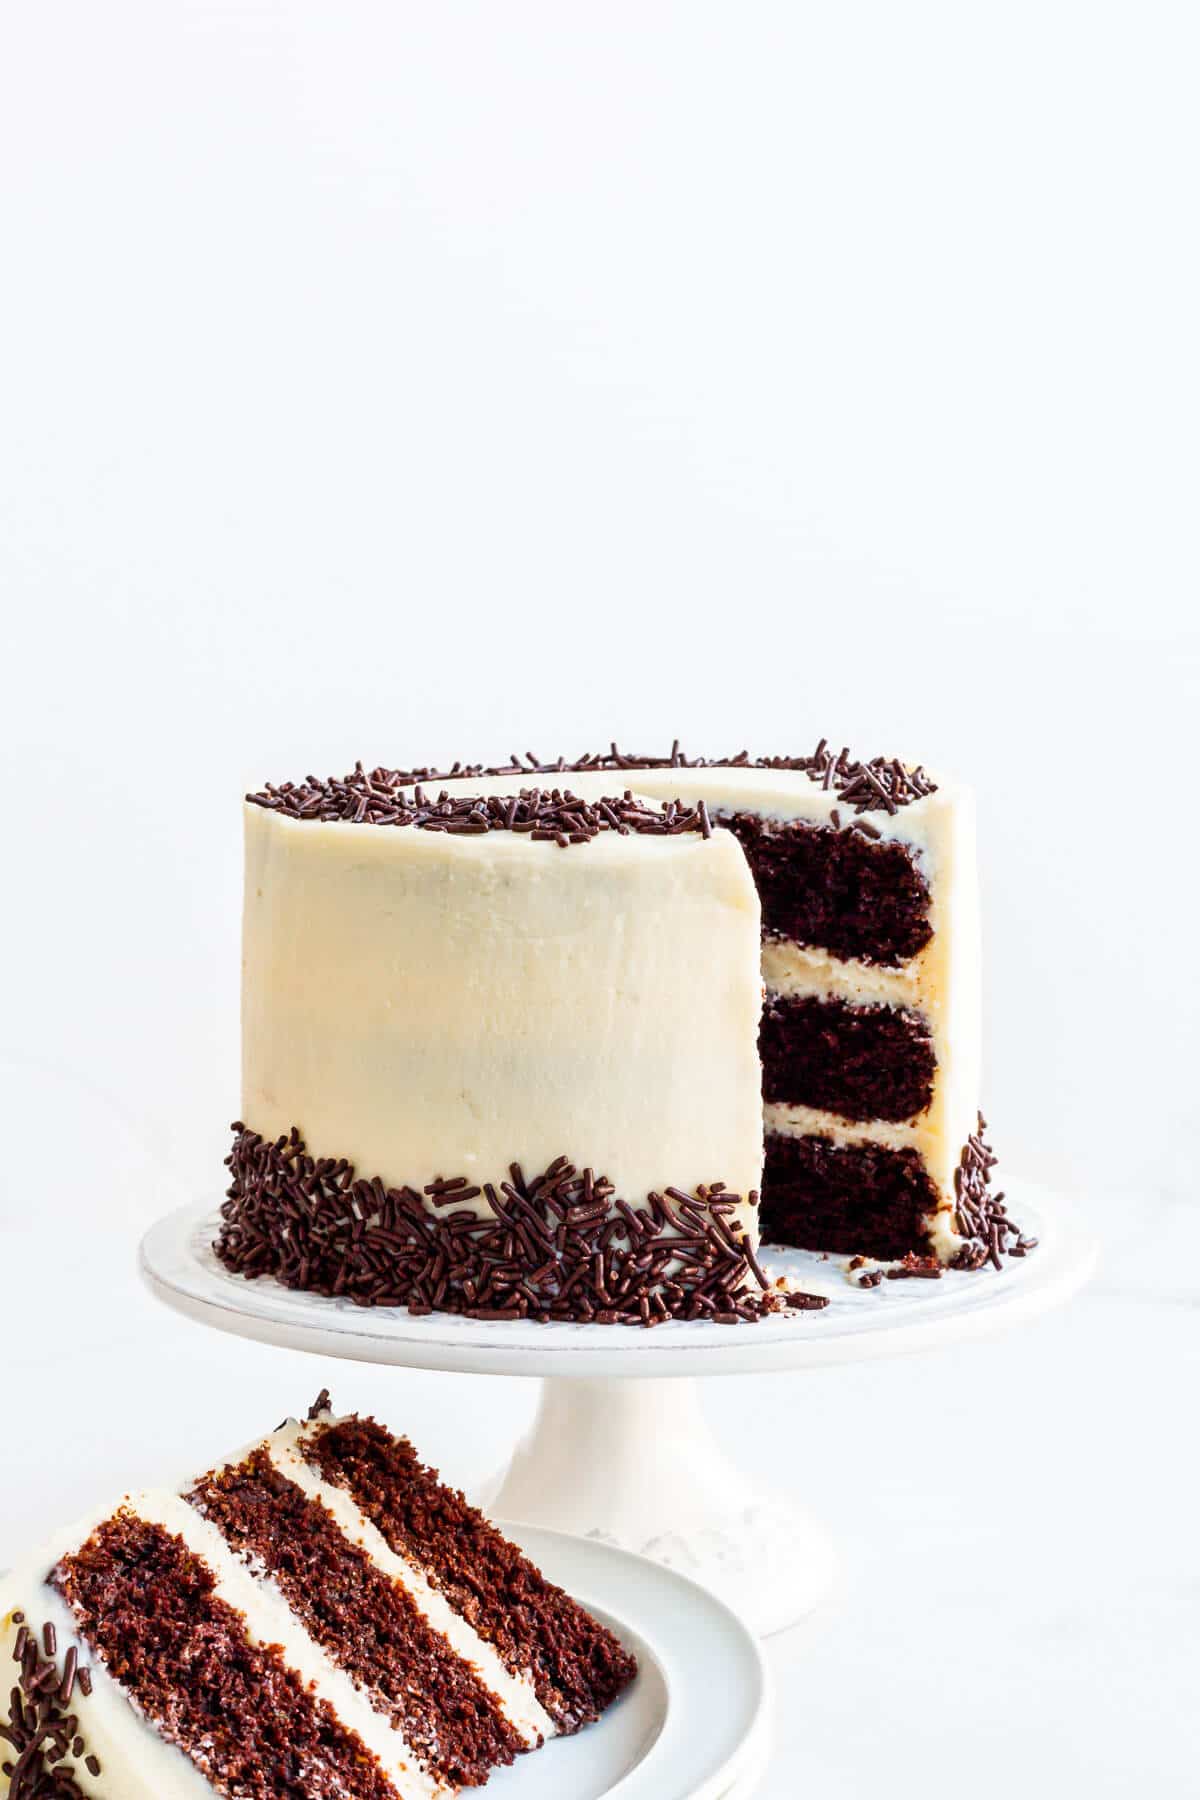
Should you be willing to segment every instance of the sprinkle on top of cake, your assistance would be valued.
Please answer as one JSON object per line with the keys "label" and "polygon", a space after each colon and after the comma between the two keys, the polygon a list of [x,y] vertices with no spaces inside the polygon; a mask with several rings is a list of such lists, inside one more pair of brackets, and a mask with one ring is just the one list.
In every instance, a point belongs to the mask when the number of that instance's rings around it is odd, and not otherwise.
{"label": "sprinkle on top of cake", "polygon": [[[455,803],[467,818],[478,812],[479,822],[449,826],[444,802],[430,803],[421,786],[441,781],[512,775],[526,781],[532,776],[646,769],[744,768],[802,772],[826,791],[833,791],[856,815],[880,810],[891,814],[936,790],[936,785],[920,765],[909,768],[896,758],[854,759],[845,745],[836,754],[823,737],[810,755],[752,757],[745,749],[730,757],[688,758],[676,738],[667,756],[622,753],[614,741],[607,751],[545,762],[534,751],[511,755],[508,764],[490,766],[455,761],[449,769],[365,769],[360,761],[344,779],[307,776],[301,783],[267,784],[247,800],[297,819],[345,820],[362,823],[411,824],[442,830],[533,829],[519,809],[508,824],[506,809],[514,801]],[[693,813],[677,806],[672,823],[626,799],[600,801],[589,807],[558,788],[520,790],[518,803],[532,793],[543,810],[558,802],[570,813],[595,814],[601,819],[595,830],[620,829],[604,811],[616,813],[628,829],[656,833],[709,829],[703,804]],[[551,835],[582,841],[554,828]],[[585,838],[597,832],[581,827]]]}
{"label": "sprinkle on top of cake", "polygon": [[695,832],[709,838],[712,828],[704,801],[690,808],[671,801],[652,808],[635,801],[630,793],[588,803],[564,789],[525,788],[511,796],[430,798],[419,783],[409,788],[408,777],[388,770],[365,771],[360,762],[345,780],[306,778],[305,783],[271,786],[247,796],[247,801],[294,819],[409,827],[455,835],[477,835],[497,831],[515,832],[564,847],[592,840],[607,830],[624,835],[671,836]]}

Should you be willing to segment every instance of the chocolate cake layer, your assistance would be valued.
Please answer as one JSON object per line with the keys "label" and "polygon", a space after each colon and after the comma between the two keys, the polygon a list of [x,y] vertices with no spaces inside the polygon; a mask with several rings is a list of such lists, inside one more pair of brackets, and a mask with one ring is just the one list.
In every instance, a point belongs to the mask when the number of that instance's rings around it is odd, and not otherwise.
{"label": "chocolate cake layer", "polygon": [[510,1763],[525,1746],[494,1697],[472,1669],[428,1623],[408,1594],[376,1568],[364,1551],[347,1540],[327,1509],[279,1471],[261,1446],[242,1464],[209,1473],[185,1498],[216,1526],[234,1550],[266,1570],[312,1637],[351,1677],[377,1710],[387,1715],[430,1770],[454,1784],[475,1786],[485,1781],[492,1766]]}
{"label": "chocolate cake layer", "polygon": [[632,1680],[637,1666],[616,1638],[545,1577],[460,1494],[443,1486],[406,1441],[396,1439],[369,1419],[352,1418],[335,1422],[303,1442],[302,1452],[326,1481],[345,1488],[395,1552],[417,1563],[451,1607],[494,1647],[510,1672],[529,1671],[538,1700],[562,1732],[571,1733],[595,1718]]}
{"label": "chocolate cake layer", "polygon": [[764,932],[843,958],[853,958],[884,967],[897,967],[916,956],[931,940],[929,886],[910,849],[899,841],[869,835],[872,828],[861,820],[841,830],[800,821],[774,822],[752,812],[722,813],[716,821],[736,834],[747,856],[761,900]]}
{"label": "chocolate cake layer", "polygon": [[760,1053],[763,1063],[763,1090],[765,1100],[817,1108],[850,1120],[906,1121],[922,1113],[931,1103],[936,1062],[928,1023],[916,1011],[882,1004],[852,1005],[837,997],[800,996],[767,996],[760,1031]]}
{"label": "chocolate cake layer", "polygon": [[178,1537],[125,1511],[99,1526],[84,1545],[58,1565],[50,1580],[72,1611],[82,1633],[139,1708],[166,1740],[182,1750],[225,1800],[343,1800],[349,1793],[366,1800],[395,1800],[395,1790],[360,1738],[341,1724],[330,1705],[309,1693],[275,1647],[251,1643],[240,1614],[216,1595],[214,1574]]}
{"label": "chocolate cake layer", "polygon": [[916,1150],[896,1150],[868,1142],[842,1146],[818,1136],[793,1137],[767,1133],[762,1220],[764,1242],[890,1260],[930,1250],[924,1220],[938,1205],[937,1193]]}

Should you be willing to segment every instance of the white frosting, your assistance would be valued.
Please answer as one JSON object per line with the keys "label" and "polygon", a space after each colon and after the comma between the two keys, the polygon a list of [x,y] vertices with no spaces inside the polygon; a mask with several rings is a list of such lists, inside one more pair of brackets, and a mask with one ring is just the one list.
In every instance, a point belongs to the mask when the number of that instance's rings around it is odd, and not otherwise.
{"label": "white frosting", "polygon": [[950,1262],[962,1245],[950,1222],[955,1199],[954,1178],[966,1140],[977,1128],[981,1079],[982,1027],[981,953],[974,800],[969,790],[948,784],[901,812],[919,814],[909,827],[920,834],[923,871],[929,883],[931,940],[914,962],[917,984],[916,1006],[928,1023],[936,1063],[931,1104],[918,1122],[917,1145],[939,1197],[939,1211],[928,1221],[935,1252]]}
{"label": "white frosting", "polygon": [[827,1137],[839,1145],[875,1144],[890,1149],[922,1148],[925,1135],[920,1120],[901,1123],[878,1120],[855,1122],[847,1120],[835,1113],[817,1108],[787,1103],[768,1102],[763,1106],[766,1131],[789,1137],[816,1135]]}
{"label": "white frosting", "polygon": [[762,1120],[756,1037],[761,994],[759,902],[745,859],[729,833],[659,837],[607,833],[568,849],[504,831],[471,837],[348,823],[299,822],[247,805],[243,999],[243,1118],[268,1139],[299,1125],[312,1154],[346,1156],[363,1175],[419,1187],[439,1174],[499,1183],[515,1159],[532,1175],[562,1154],[611,1178],[619,1195],[639,1204],[650,1190],[720,1181],[743,1195],[760,1184]]}
{"label": "white frosting", "polygon": [[785,940],[767,937],[762,944],[762,977],[768,994],[784,997],[818,996],[842,999],[852,1005],[881,1004],[922,1009],[922,958],[899,968],[884,968],[853,959],[844,959]]}

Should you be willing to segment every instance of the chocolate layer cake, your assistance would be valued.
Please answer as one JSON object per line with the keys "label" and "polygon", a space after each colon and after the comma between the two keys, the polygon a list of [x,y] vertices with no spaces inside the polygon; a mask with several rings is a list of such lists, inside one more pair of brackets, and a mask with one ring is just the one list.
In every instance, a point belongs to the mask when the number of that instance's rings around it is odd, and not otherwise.
{"label": "chocolate layer cake", "polygon": [[809,757],[703,762],[608,755],[500,768],[365,772],[265,789],[248,797],[243,1026],[243,1105],[218,1252],[230,1268],[350,1300],[501,1317],[655,1324],[670,1318],[748,1321],[781,1304],[756,1258],[759,1239],[906,1266],[978,1266],[1022,1245],[987,1181],[993,1160],[979,1127],[979,959],[973,811],[969,793],[893,759],[859,763],[822,745]]}
{"label": "chocolate layer cake", "polygon": [[369,1419],[333,1417],[324,1394],[304,1424],[293,1420],[176,1493],[145,1492],[62,1533],[21,1571],[0,1581],[0,1652],[18,1664],[7,1717],[0,1725],[0,1791],[14,1800],[72,1800],[81,1794],[143,1800],[218,1794],[228,1800],[430,1800],[485,1781],[491,1771],[557,1734],[574,1732],[599,1716],[633,1679],[637,1665],[621,1644],[418,1459],[410,1444]]}

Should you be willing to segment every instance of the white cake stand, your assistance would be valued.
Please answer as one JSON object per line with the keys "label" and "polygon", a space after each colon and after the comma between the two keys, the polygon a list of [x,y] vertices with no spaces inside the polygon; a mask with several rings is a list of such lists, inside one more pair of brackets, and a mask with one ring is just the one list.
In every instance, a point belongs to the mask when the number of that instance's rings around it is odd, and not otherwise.
{"label": "white cake stand", "polygon": [[1025,1259],[1006,1258],[1003,1272],[945,1273],[942,1279],[886,1281],[877,1289],[861,1290],[847,1278],[844,1261],[803,1252],[768,1252],[763,1259],[768,1275],[786,1274],[808,1290],[830,1296],[828,1308],[737,1326],[671,1323],[649,1330],[618,1326],[473,1321],[449,1315],[410,1316],[405,1309],[367,1308],[229,1274],[210,1250],[219,1215],[212,1202],[174,1212],[151,1229],[141,1245],[141,1270],[152,1291],[165,1303],[203,1324],[262,1342],[355,1361],[467,1373],[539,1377],[543,1386],[534,1425],[482,1499],[493,1515],[608,1542],[650,1556],[722,1593],[764,1634],[785,1628],[815,1608],[830,1589],[837,1563],[828,1533],[789,1501],[759,1488],[721,1450],[703,1416],[697,1377],[778,1372],[949,1346],[1028,1319],[1069,1298],[1086,1280],[1095,1262],[1095,1244],[1056,1194],[1009,1178],[1005,1184],[1011,1211],[1040,1247]]}

